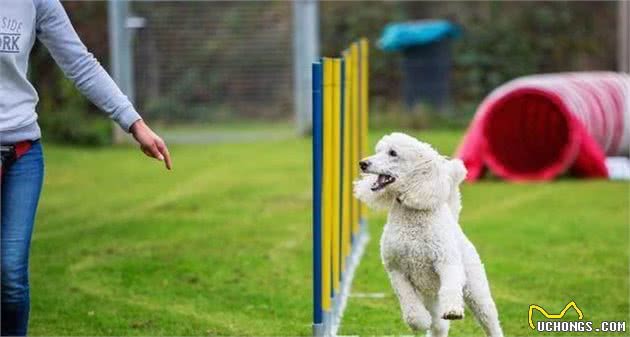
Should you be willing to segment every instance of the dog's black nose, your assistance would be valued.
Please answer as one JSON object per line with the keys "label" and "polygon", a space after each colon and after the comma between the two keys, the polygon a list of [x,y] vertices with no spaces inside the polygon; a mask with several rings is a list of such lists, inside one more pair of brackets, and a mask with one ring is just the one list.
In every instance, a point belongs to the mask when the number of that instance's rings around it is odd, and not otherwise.
{"label": "dog's black nose", "polygon": [[370,162],[365,160],[364,161],[360,161],[359,165],[362,171],[366,171],[369,166],[370,166]]}

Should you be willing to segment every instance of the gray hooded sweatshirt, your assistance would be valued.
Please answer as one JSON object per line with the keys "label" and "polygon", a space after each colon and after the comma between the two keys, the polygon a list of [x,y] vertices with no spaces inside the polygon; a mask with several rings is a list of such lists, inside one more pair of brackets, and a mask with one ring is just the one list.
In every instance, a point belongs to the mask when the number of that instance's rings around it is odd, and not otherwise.
{"label": "gray hooded sweatshirt", "polygon": [[9,144],[27,140],[37,140],[42,136],[37,121],[36,106],[38,102],[38,94],[27,78],[29,55],[36,37],[45,45],[56,62],[67,76],[85,96],[125,130],[129,131],[130,126],[140,118],[130,101],[119,89],[111,78],[80,40],[59,0],[0,0],[0,144]]}

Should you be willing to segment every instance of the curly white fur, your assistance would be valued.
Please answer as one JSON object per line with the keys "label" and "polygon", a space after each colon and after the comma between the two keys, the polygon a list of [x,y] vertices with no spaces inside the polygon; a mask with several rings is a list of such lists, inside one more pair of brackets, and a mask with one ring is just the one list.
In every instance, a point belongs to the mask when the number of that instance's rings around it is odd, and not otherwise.
{"label": "curly white fur", "polygon": [[[381,236],[381,256],[393,288],[399,300],[404,321],[414,330],[430,330],[431,337],[448,336],[449,320],[463,318],[465,301],[488,336],[497,337],[503,336],[494,302],[491,295],[485,271],[475,248],[462,231],[458,223],[461,206],[459,187],[467,172],[461,160],[455,159],[450,160],[442,156],[429,145],[404,134],[394,133],[381,139],[376,147],[376,154],[362,160],[364,174],[355,184],[355,195],[371,207],[389,209],[388,221]],[[384,186],[379,186],[379,175],[394,177],[394,181]]]}

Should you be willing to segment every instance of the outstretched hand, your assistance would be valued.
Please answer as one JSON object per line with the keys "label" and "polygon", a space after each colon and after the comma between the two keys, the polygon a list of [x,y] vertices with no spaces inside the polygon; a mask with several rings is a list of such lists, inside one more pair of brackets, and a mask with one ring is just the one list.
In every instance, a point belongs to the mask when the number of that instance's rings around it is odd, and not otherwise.
{"label": "outstretched hand", "polygon": [[149,127],[141,118],[130,127],[130,131],[134,138],[140,145],[141,150],[148,156],[164,162],[167,169],[171,171],[172,165],[171,158],[167,147],[163,140],[154,132]]}

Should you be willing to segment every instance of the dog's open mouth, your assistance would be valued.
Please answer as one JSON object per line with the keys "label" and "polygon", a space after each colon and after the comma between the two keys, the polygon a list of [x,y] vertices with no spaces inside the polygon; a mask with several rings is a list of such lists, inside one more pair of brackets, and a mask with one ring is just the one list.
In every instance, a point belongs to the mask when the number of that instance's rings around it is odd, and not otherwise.
{"label": "dog's open mouth", "polygon": [[373,191],[378,191],[382,189],[388,185],[394,182],[395,182],[395,178],[392,176],[385,174],[379,174],[377,180],[372,184],[371,189]]}

